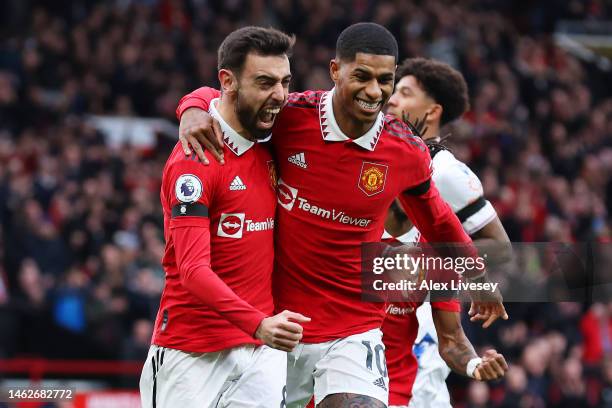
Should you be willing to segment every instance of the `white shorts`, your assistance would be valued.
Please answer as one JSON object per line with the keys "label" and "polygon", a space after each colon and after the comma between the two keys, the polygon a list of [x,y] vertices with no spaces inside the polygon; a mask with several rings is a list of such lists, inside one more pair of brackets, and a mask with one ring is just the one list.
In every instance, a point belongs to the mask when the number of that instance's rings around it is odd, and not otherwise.
{"label": "white shorts", "polygon": [[287,364],[287,408],[301,408],[306,406],[314,393],[315,405],[319,404],[328,395],[340,393],[353,393],[372,397],[388,405],[388,379],[382,333],[379,329],[374,329],[367,332],[328,342],[310,344],[306,343],[300,344],[288,355]]}
{"label": "white shorts", "polygon": [[226,407],[255,408],[284,407],[286,391],[286,357],[287,353],[264,346],[245,345],[217,352],[203,353],[193,353],[151,345],[140,379],[141,408],[217,408]]}

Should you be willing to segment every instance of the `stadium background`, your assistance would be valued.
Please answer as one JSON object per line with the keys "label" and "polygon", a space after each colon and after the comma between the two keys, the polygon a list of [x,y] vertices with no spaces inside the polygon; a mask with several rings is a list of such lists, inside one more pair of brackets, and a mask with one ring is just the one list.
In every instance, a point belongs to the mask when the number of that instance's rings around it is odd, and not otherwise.
{"label": "stadium background", "polygon": [[[471,111],[449,131],[454,153],[476,171],[513,241],[583,241],[610,242],[612,202],[612,81],[610,66],[612,2],[604,0],[532,1],[475,0],[457,1],[197,0],[34,1],[4,0],[0,7],[0,374],[4,385],[38,377],[68,379],[81,390],[136,389],[139,368],[144,360],[164,278],[160,262],[164,245],[158,192],[163,165],[178,132],[174,110],[181,95],[203,84],[216,84],[216,47],[231,30],[249,24],[272,25],[298,36],[292,63],[293,90],[329,88],[328,66],[338,33],[350,23],[367,20],[384,24],[398,39],[402,57],[427,56],[448,62],[464,72],[471,95]],[[612,304],[567,303],[507,304],[511,319],[485,331],[464,320],[469,337],[477,346],[494,346],[512,363],[505,380],[490,384],[470,382],[452,374],[448,381],[456,407],[612,407]]]}

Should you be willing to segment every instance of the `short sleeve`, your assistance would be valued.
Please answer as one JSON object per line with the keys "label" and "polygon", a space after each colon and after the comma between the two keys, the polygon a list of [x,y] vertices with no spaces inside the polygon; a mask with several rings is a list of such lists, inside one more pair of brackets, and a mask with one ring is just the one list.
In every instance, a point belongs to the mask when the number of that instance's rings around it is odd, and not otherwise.
{"label": "short sleeve", "polygon": [[451,207],[460,220],[466,232],[471,235],[482,228],[496,217],[496,213],[492,205],[483,198],[483,188],[481,182],[468,166],[454,158],[450,152],[444,151],[438,154],[434,160],[434,170],[433,179],[442,197]]}

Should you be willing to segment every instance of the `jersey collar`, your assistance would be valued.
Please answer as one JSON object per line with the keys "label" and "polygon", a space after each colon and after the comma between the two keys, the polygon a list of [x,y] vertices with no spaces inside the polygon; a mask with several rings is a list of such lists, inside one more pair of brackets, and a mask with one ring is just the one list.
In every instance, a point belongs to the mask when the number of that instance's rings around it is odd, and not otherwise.
{"label": "jersey collar", "polygon": [[334,116],[332,100],[335,88],[323,94],[319,109],[319,116],[322,135],[325,141],[342,141],[351,140],[363,148],[372,151],[374,150],[382,132],[384,123],[384,115],[380,111],[374,124],[365,134],[360,137],[355,139],[351,139],[342,132]]}
{"label": "jersey collar", "polygon": [[[255,142],[246,139],[237,132],[226,122],[218,111],[216,107],[220,100],[219,98],[214,98],[209,105],[209,114],[219,122],[223,135],[223,139],[225,144],[236,156],[240,156],[254,146]],[[271,138],[269,137],[262,141],[266,141]]]}
{"label": "jersey collar", "polygon": [[383,234],[381,238],[381,240],[389,239],[393,239],[394,237],[385,229],[384,231],[383,229]]}

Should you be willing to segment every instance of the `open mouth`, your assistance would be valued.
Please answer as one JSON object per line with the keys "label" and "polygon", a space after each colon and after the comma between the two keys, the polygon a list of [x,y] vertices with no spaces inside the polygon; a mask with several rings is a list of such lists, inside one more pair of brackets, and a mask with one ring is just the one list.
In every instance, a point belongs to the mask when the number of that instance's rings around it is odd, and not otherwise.
{"label": "open mouth", "polygon": [[356,101],[359,107],[364,111],[369,113],[373,113],[378,112],[382,104],[382,101],[374,102],[369,102],[362,99],[356,98]]}
{"label": "open mouth", "polygon": [[261,110],[258,114],[258,118],[261,123],[262,124],[266,127],[271,127],[273,124],[276,116],[280,111],[281,107],[269,107]]}

